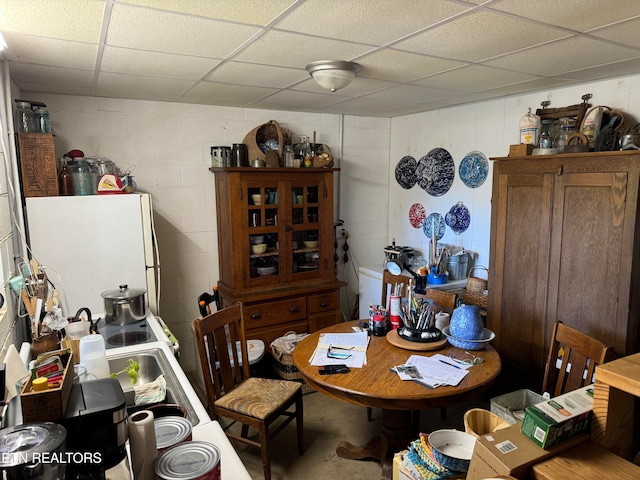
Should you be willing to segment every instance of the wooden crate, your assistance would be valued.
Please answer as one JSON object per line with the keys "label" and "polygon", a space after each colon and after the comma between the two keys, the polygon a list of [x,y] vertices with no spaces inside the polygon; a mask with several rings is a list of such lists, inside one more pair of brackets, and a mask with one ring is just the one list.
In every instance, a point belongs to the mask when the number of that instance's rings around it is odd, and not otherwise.
{"label": "wooden crate", "polygon": [[21,178],[23,193],[25,197],[58,196],[58,184],[55,152],[52,134],[36,133],[18,133],[18,141],[19,159],[21,171]]}
{"label": "wooden crate", "polygon": [[74,371],[73,366],[72,356],[69,354],[62,381],[59,387],[39,392],[35,392],[31,391],[31,379],[26,383],[20,395],[20,399],[22,408],[23,423],[36,422],[55,422],[63,419],[70,395],[73,384]]}

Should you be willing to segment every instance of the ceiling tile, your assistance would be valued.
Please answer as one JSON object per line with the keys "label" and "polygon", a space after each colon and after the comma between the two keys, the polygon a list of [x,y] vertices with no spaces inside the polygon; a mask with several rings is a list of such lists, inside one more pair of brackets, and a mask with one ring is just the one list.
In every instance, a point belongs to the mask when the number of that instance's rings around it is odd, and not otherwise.
{"label": "ceiling tile", "polygon": [[601,41],[581,36],[576,36],[555,42],[483,62],[487,65],[545,76],[551,76],[583,68],[634,58],[639,55],[640,51],[625,47],[621,47]]}
{"label": "ceiling tile", "polygon": [[439,74],[434,75],[411,83],[418,85],[439,88],[445,88],[469,92],[477,92],[502,85],[506,85],[536,78],[534,75],[479,65],[469,65]]}
{"label": "ceiling tile", "polygon": [[308,64],[314,61],[326,59],[349,60],[370,50],[369,46],[362,45],[292,33],[277,31],[269,31],[234,57],[234,60],[246,62],[298,68],[303,68]]}
{"label": "ceiling tile", "polygon": [[93,43],[97,44],[99,42],[105,5],[104,0],[0,0],[0,30],[5,36],[7,32],[22,33],[73,41]]}
{"label": "ceiling tile", "polygon": [[459,92],[448,90],[426,87],[415,85],[399,85],[394,87],[360,97],[360,98],[382,102],[387,104],[388,108],[406,105],[414,105],[420,103],[426,103],[459,94]]}
{"label": "ceiling tile", "polygon": [[229,83],[243,85],[248,85],[277,88],[283,88],[309,77],[308,73],[304,70],[289,68],[238,62],[231,61],[227,61],[218,66],[213,72],[206,77],[207,81],[223,83]]}
{"label": "ceiling tile", "polygon": [[278,90],[270,88],[226,84],[207,82],[200,82],[188,91],[184,96],[185,98],[202,97],[222,99],[234,99],[240,101],[244,104],[258,100]]}
{"label": "ceiling tile", "polygon": [[274,94],[261,100],[261,103],[266,104],[281,104],[296,107],[310,108],[323,106],[337,102],[349,98],[347,97],[341,97],[337,95],[319,94],[288,90],[274,93]]}
{"label": "ceiling tile", "polygon": [[522,1],[504,0],[498,0],[488,6],[489,8],[513,14],[522,17],[580,32],[584,32],[594,28],[623,20],[640,14],[640,3],[636,0],[593,0],[566,1],[550,0]]}
{"label": "ceiling tile", "polygon": [[153,51],[217,58],[224,58],[259,31],[257,27],[222,22],[214,20],[140,8],[128,5],[116,4],[113,8],[106,41],[108,45]]}
{"label": "ceiling tile", "polygon": [[199,79],[215,66],[220,60],[207,58],[156,52],[142,51],[112,47],[106,47],[103,54],[101,66],[101,71],[106,72],[131,74],[135,75],[160,76],[195,80]]}
{"label": "ceiling tile", "polygon": [[47,84],[25,82],[21,84],[21,92],[33,92],[50,93],[72,95],[77,95],[88,96],[92,94],[91,87],[82,87],[69,84]]}
{"label": "ceiling tile", "polygon": [[541,78],[538,79],[514,84],[487,90],[481,93],[486,94],[490,94],[495,97],[505,96],[548,89],[556,88],[576,83],[575,80],[562,78]]}
{"label": "ceiling tile", "polygon": [[[97,85],[97,94],[101,95],[100,91],[107,90],[112,90],[132,92],[140,92],[147,91],[154,95],[165,93],[172,96],[174,98],[191,86],[192,82],[188,80],[134,75],[130,75],[115,73],[101,72],[98,78]],[[139,99],[145,97],[135,97]]]}
{"label": "ceiling tile", "polygon": [[383,49],[367,55],[357,60],[363,67],[358,75],[364,77],[381,80],[385,80],[401,82],[409,82],[463,65],[464,63],[456,61],[447,60],[389,49]]}
{"label": "ceiling tile", "polygon": [[[640,18],[636,18],[628,21],[619,23],[614,26],[601,28],[596,30],[590,31],[589,35],[638,48],[640,48],[640,36],[638,33],[640,29]],[[636,3],[640,6],[640,1]]]}
{"label": "ceiling tile", "polygon": [[248,3],[242,0],[217,0],[213,1],[191,0],[125,0],[126,3],[193,15],[262,26],[266,25],[285,9],[294,4],[295,0],[270,0],[262,2],[258,6],[253,2]]}
{"label": "ceiling tile", "polygon": [[9,48],[2,52],[5,58],[12,61],[62,67],[91,70],[95,68],[98,46],[93,44],[72,42],[64,40],[58,40],[13,33],[3,34]]}
{"label": "ceiling tile", "polygon": [[356,98],[324,107],[317,110],[324,113],[344,113],[349,115],[368,116],[375,116],[375,112],[382,111],[388,108],[387,103],[360,98]]}
{"label": "ceiling tile", "polygon": [[598,80],[613,77],[623,76],[640,73],[640,57],[635,59],[612,63],[596,67],[589,68],[568,72],[564,72],[562,76],[577,80],[585,81]]}
{"label": "ceiling tile", "polygon": [[16,63],[12,62],[10,66],[11,70],[12,76],[23,90],[25,84],[41,84],[44,89],[47,85],[56,86],[67,86],[75,88],[91,88],[94,75],[92,70],[81,70],[39,65]]}
{"label": "ceiling tile", "polygon": [[274,27],[322,37],[366,43],[372,45],[382,46],[457,14],[469,8],[461,4],[445,0],[431,0],[427,2],[420,0],[367,0],[366,6],[359,2],[339,0],[307,0],[277,24]]}
{"label": "ceiling tile", "polygon": [[409,39],[395,44],[394,48],[441,57],[450,58],[465,61],[477,61],[500,55],[523,48],[564,37],[567,33],[540,25],[523,21],[510,16],[484,11],[477,11],[457,18]]}

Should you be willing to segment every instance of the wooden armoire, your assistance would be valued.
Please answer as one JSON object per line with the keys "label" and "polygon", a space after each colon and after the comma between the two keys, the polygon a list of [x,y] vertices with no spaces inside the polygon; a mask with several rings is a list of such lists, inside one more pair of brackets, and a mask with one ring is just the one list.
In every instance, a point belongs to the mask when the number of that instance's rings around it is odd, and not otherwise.
{"label": "wooden armoire", "polygon": [[632,151],[494,158],[487,327],[497,333],[493,344],[499,351],[507,370],[510,366],[525,386],[537,391],[541,388],[546,358],[555,321],[559,320],[614,347],[619,356],[639,351],[640,247],[638,208],[638,189],[640,177],[640,153]]}

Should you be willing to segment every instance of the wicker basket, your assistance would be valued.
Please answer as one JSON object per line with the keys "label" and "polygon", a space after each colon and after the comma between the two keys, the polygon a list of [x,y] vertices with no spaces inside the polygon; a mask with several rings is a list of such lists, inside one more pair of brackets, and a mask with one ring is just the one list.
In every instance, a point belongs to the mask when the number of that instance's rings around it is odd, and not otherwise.
{"label": "wicker basket", "polygon": [[466,290],[471,293],[476,293],[480,294],[484,293],[487,289],[487,280],[479,277],[473,277],[472,274],[475,269],[484,269],[488,274],[488,270],[486,267],[477,265],[471,268],[468,275],[467,282]]}
{"label": "wicker basket", "polygon": [[466,289],[463,289],[462,296],[462,300],[464,304],[469,305],[477,305],[485,309],[487,308],[487,302],[488,295],[485,293],[480,293],[470,292]]}
{"label": "wicker basket", "polygon": [[309,334],[299,334],[292,331],[287,333],[282,337],[275,339],[270,345],[272,350],[274,369],[276,374],[283,379],[298,382],[302,384],[302,393],[306,394],[316,391],[304,381],[293,361],[293,350],[299,341],[300,341]]}
{"label": "wicker basket", "polygon": [[313,160],[313,167],[332,167],[334,163],[334,159],[333,155],[329,146],[322,144],[317,150]]}
{"label": "wicker basket", "polygon": [[278,144],[278,157],[282,159],[287,136],[278,122],[273,119],[268,122],[258,126],[251,130],[244,138],[243,143],[247,145],[249,164],[252,164],[253,160],[258,159],[266,160],[266,154],[260,149],[259,144],[263,144],[270,140],[275,140]]}

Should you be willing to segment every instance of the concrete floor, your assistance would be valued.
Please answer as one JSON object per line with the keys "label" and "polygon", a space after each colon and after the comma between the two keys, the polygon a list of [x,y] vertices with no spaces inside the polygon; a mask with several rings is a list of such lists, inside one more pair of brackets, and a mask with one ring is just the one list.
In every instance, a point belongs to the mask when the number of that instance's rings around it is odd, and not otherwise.
{"label": "concrete floor", "polygon": [[[304,396],[304,456],[297,456],[295,421],[272,440],[272,480],[281,480],[370,479],[380,479],[381,467],[377,462],[345,459],[336,456],[335,448],[342,439],[357,445],[363,444],[380,433],[381,415],[380,410],[373,409],[373,421],[367,422],[366,408],[331,399],[317,391]],[[440,409],[421,412],[420,428],[422,432],[429,432],[442,428],[453,428],[464,430],[463,415],[470,408],[478,406],[489,408],[479,398],[477,402],[471,402],[447,409],[447,415],[444,420],[440,420]],[[252,479],[263,479],[263,472],[260,451],[243,444],[233,442]]]}

